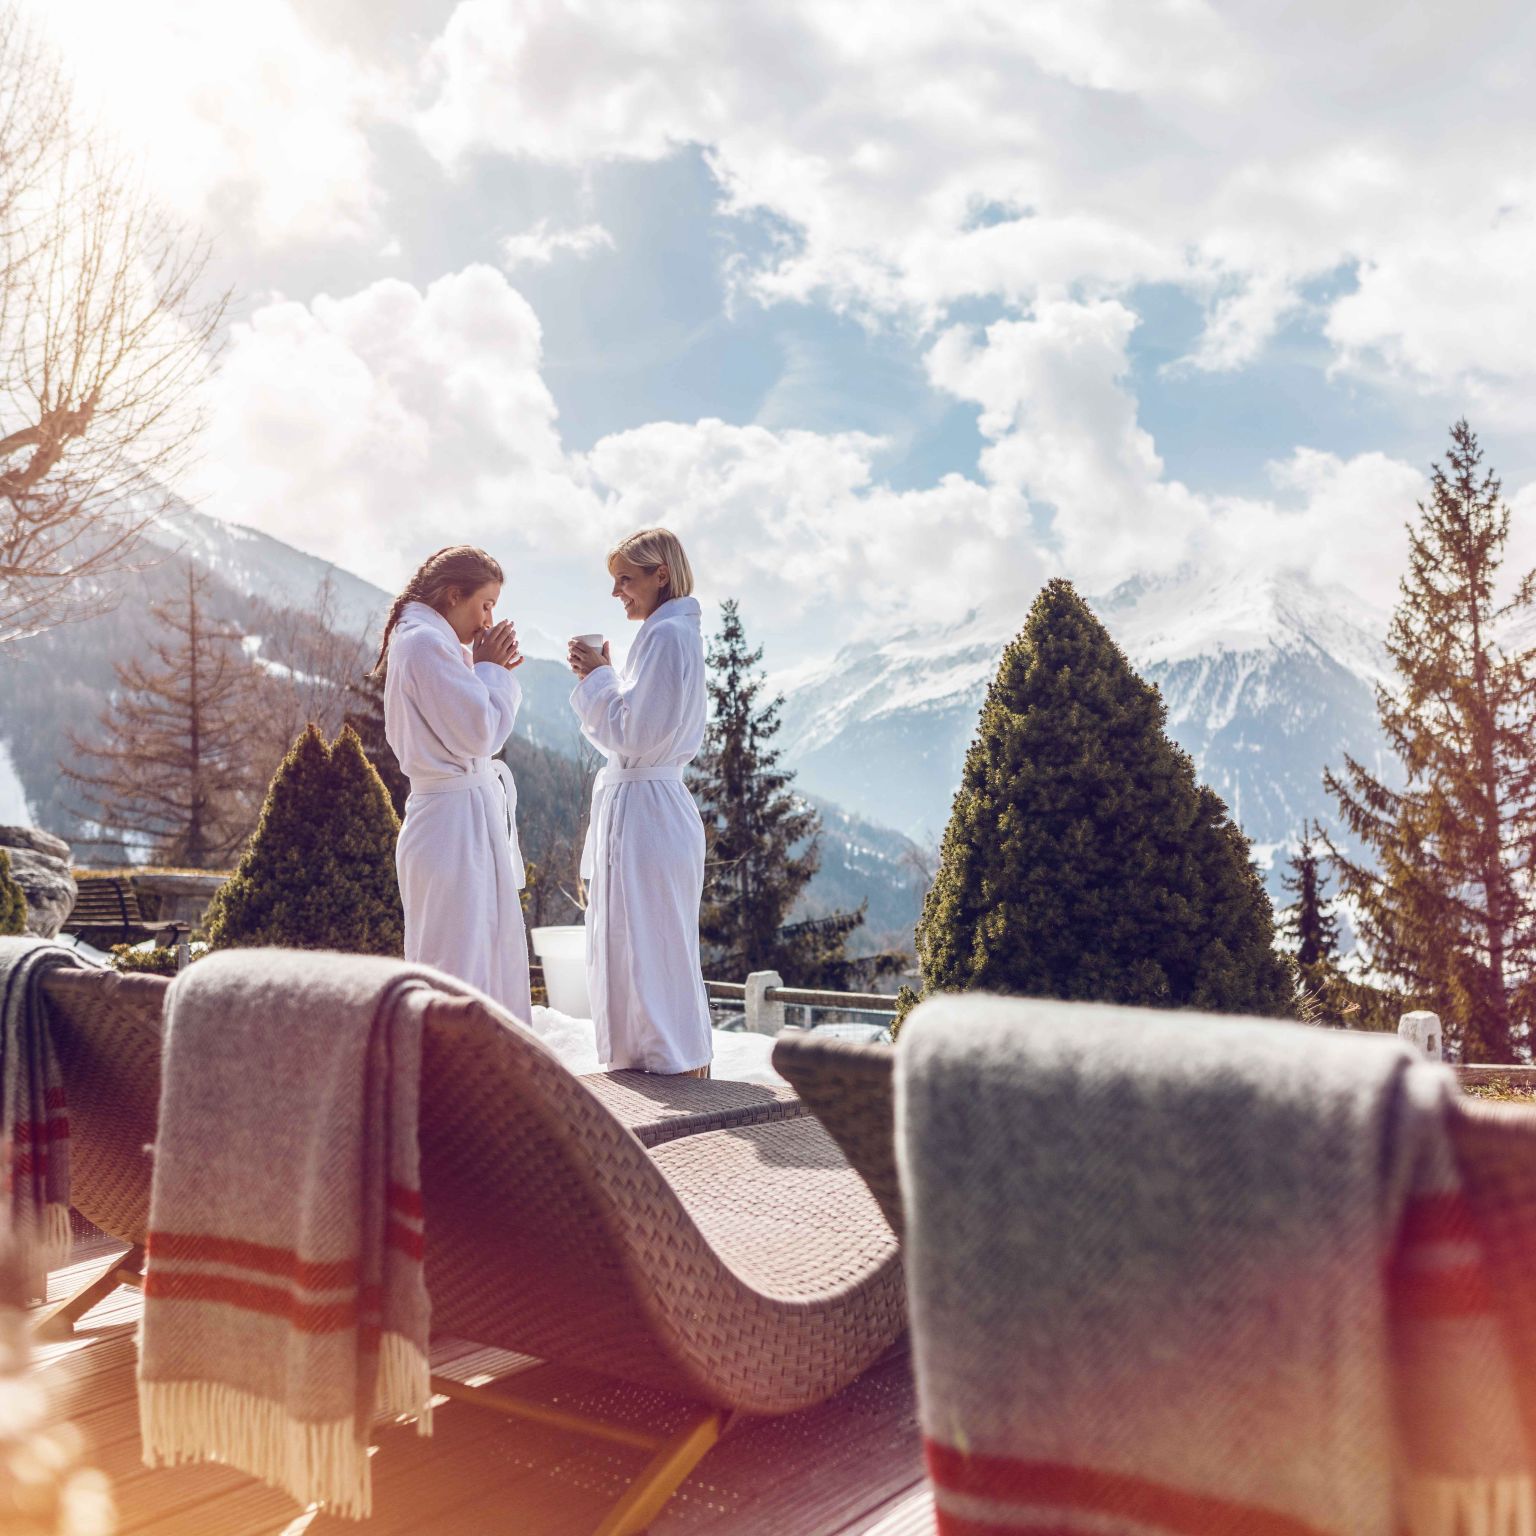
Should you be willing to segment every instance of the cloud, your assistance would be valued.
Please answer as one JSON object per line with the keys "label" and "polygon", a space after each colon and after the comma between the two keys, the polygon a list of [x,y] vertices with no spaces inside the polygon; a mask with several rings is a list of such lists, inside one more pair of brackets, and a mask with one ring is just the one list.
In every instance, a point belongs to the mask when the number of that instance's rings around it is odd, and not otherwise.
{"label": "cloud", "polygon": [[550,229],[548,219],[541,219],[531,230],[505,238],[501,244],[502,261],[510,272],[521,266],[545,266],[550,264],[559,253],[566,252],[580,260],[603,248],[614,249],[614,241],[610,232],[601,224],[591,223],[568,229]]}
{"label": "cloud", "polygon": [[166,204],[186,218],[271,246],[365,235],[375,225],[376,199],[366,128],[369,122],[397,111],[395,83],[309,31],[294,0],[243,0],[238,6],[191,6],[176,0],[26,0],[44,33],[58,44],[75,86],[77,111],[143,161],[153,188]]}
{"label": "cloud", "polygon": [[1137,319],[1118,300],[1056,301],[1044,303],[1026,320],[997,322],[980,332],[955,326],[938,337],[927,359],[934,384],[980,406],[979,427],[986,441],[979,465],[987,482],[1049,511],[1048,557],[1089,591],[1103,591],[1132,572],[1165,573],[1194,562],[1221,569],[1295,570],[1322,584],[1351,586],[1373,602],[1391,603],[1406,554],[1405,525],[1426,482],[1419,470],[1377,452],[1344,457],[1303,447],[1269,467],[1273,498],[1213,496],[1169,478],[1128,386],[1128,344]]}
{"label": "cloud", "polygon": [[384,279],[346,297],[273,302],[236,327],[214,389],[203,493],[222,512],[395,588],[429,550],[447,542],[499,543],[520,529],[534,539],[561,525],[580,526],[592,509],[591,494],[574,478],[559,441],[554,403],[540,374],[542,334],[532,309],[495,268],[472,266],[419,289],[404,281]]}
{"label": "cloud", "polygon": [[[1536,39],[1536,13],[1510,5],[1424,15],[1406,30],[1384,3],[1214,7],[1199,0],[980,1],[948,7],[870,0],[792,0],[764,9],[674,0],[505,3],[461,0],[435,45],[420,133],[446,163],[483,149],[573,166],[666,156],[684,144],[704,147],[727,210],[780,232],[740,281],[761,299],[827,302],[870,320],[943,327],[953,304],[985,295],[1022,311],[1048,297],[1125,298],[1138,283],[1178,282],[1204,305],[1208,322],[1188,361],[1206,371],[1252,365],[1315,278],[1355,269],[1360,286],[1324,307],[1337,367],[1410,388],[1471,397],[1513,415],[1536,383],[1536,303],[1525,281],[1536,253],[1532,179],[1520,149],[1536,130],[1536,100],[1518,63]],[[977,210],[1002,208],[1020,216],[977,220]]]}

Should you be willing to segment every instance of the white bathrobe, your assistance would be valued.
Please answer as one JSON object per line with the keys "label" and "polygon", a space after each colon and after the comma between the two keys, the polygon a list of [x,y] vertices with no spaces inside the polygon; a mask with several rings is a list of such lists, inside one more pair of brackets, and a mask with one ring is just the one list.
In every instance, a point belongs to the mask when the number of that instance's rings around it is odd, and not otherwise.
{"label": "white bathrobe", "polygon": [[480,989],[525,1023],[531,1019],[529,967],[520,896],[525,874],[516,836],[516,792],[510,771],[495,756],[512,731],[522,691],[515,674],[492,662],[475,665],[446,620],[427,604],[409,603],[390,640],[384,697],[386,736],[412,786],[395,855],[404,911],[406,959],[431,965]]}
{"label": "white bathrobe", "polygon": [[713,1060],[713,1037],[699,960],[699,911],[703,887],[705,840],[701,818],[681,772],[702,747],[708,714],[699,603],[686,597],[666,601],[644,622],[621,675],[608,665],[594,670],[571,696],[584,735],[609,758],[595,785],[582,873],[588,884],[587,962],[599,1060],[609,1067],[672,1073],[695,1070]]}

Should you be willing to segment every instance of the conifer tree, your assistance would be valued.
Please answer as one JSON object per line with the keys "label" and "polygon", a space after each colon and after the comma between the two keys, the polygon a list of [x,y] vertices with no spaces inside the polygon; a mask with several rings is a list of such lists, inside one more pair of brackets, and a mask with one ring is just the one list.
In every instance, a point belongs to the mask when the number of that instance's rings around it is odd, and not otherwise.
{"label": "conifer tree", "polygon": [[706,830],[706,877],[700,929],[709,961],[739,975],[766,969],[778,970],[789,984],[816,985],[833,981],[846,963],[844,943],[862,919],[861,914],[838,913],[820,921],[786,925],[790,910],[817,870],[819,819],[814,810],[792,793],[793,775],[779,766],[779,752],[772,742],[780,727],[781,697],[767,698],[759,668],[762,649],[749,650],[736,600],[722,603],[722,628],[709,647],[711,720],[704,750],[694,764],[693,785]]}
{"label": "conifer tree", "polygon": [[1328,844],[1342,890],[1358,907],[1360,941],[1376,973],[1397,983],[1413,1004],[1434,1010],[1466,1061],[1505,1062],[1530,1043],[1536,982],[1536,652],[1509,641],[1514,623],[1536,605],[1536,573],[1527,574],[1502,602],[1495,590],[1511,522],[1496,476],[1479,468],[1483,453],[1465,420],[1455,423],[1446,462],[1433,467],[1430,494],[1409,534],[1410,561],[1387,640],[1398,682],[1377,690],[1377,711],[1387,740],[1403,766],[1405,783],[1396,789],[1346,754],[1343,771],[1324,775],[1360,854]]}
{"label": "conifer tree", "polygon": [[1332,964],[1338,953],[1338,921],[1326,900],[1325,889],[1326,877],[1317,845],[1320,829],[1310,824],[1304,828],[1297,850],[1289,859],[1289,872],[1281,877],[1282,887],[1296,896],[1296,900],[1283,911],[1279,929],[1296,943],[1296,962],[1304,969]]}
{"label": "conifer tree", "polygon": [[242,650],[239,632],[210,616],[205,602],[207,579],[188,561],[184,598],[151,608],[163,635],[151,643],[149,659],[134,657],[114,663],[119,687],[100,717],[100,735],[93,745],[70,735],[81,765],[64,765],[63,774],[81,788],[93,816],[107,832],[149,840],[157,860],[199,869],[217,867],[232,859],[250,830],[251,750],[260,723],[252,704],[253,669]]}
{"label": "conifer tree", "polygon": [[365,756],[355,733],[345,727],[329,749],[317,727],[307,728],[273,778],[258,826],[235,872],[216,893],[207,918],[210,948],[275,946],[396,955],[403,953],[403,920],[393,852],[399,826],[382,781]]}
{"label": "conifer tree", "polygon": [[365,755],[383,782],[397,817],[403,818],[410,789],[409,782],[386,738],[383,699],[383,676],[369,673],[359,682],[351,682],[346,685],[354,704],[345,713],[343,723],[355,733]]}
{"label": "conifer tree", "polygon": [[25,934],[28,905],[25,893],[12,874],[9,850],[0,846],[0,937]]}
{"label": "conifer tree", "polygon": [[1142,680],[1068,581],[1054,579],[1040,593],[1019,636],[1007,646],[984,704],[916,938],[925,984],[929,992],[982,989],[1022,995],[1284,1016],[1293,1010],[1290,964],[1275,951],[1272,907],[1249,857],[1248,843],[1215,793],[1196,780],[1192,762],[1164,733],[1165,709],[1157,690]]}

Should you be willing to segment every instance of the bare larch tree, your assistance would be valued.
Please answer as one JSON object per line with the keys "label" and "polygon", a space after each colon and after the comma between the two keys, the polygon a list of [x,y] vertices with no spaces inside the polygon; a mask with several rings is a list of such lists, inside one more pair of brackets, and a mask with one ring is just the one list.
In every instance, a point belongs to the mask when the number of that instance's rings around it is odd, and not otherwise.
{"label": "bare larch tree", "polygon": [[207,292],[208,247],[154,203],[123,160],[81,131],[59,64],[22,18],[13,0],[0,0],[0,643],[34,632],[114,598],[114,579],[130,568],[141,533],[168,504],[167,486],[185,463],[200,426],[199,385],[210,366],[228,295]]}
{"label": "bare larch tree", "polygon": [[156,861],[198,869],[228,866],[251,830],[256,802],[252,745],[261,736],[255,669],[245,655],[239,631],[211,617],[206,606],[207,578],[187,563],[185,598],[152,608],[165,636],[150,643],[150,657],[117,663],[118,692],[100,716],[100,735],[94,742],[70,737],[78,760],[62,767],[91,808],[85,812],[108,831],[147,842]]}

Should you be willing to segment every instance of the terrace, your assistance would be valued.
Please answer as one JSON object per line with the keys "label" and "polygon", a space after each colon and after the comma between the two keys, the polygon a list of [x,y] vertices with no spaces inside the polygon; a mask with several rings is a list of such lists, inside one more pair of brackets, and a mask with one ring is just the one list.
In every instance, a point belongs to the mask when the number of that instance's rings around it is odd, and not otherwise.
{"label": "terrace", "polygon": [[[421,1438],[406,1424],[379,1431],[374,1468],[376,1513],[362,1524],[295,1507],[289,1498],[234,1470],[209,1464],[150,1470],[141,1465],[134,1371],[140,1293],[125,1285],[100,1302],[69,1340],[35,1345],[33,1369],[47,1388],[51,1416],[72,1422],[82,1437],[84,1459],[110,1479],[122,1536],[343,1536],[415,1536],[500,1530],[527,1536],[588,1536],[647,1461],[649,1452],[439,1398],[432,1438]],[[911,1380],[906,1350],[898,1348],[835,1399],[786,1418],[741,1421],[690,1476],[650,1528],[654,1536],[912,1536],[932,1529],[932,1502],[924,1488]],[[469,1383],[515,1385],[518,1394],[647,1432],[665,1429],[679,1407],[662,1394],[445,1337],[434,1342],[433,1372]],[[50,1301],[62,1299],[110,1265],[120,1246],[84,1239],[72,1265],[51,1275]]]}

